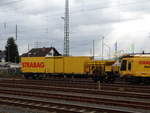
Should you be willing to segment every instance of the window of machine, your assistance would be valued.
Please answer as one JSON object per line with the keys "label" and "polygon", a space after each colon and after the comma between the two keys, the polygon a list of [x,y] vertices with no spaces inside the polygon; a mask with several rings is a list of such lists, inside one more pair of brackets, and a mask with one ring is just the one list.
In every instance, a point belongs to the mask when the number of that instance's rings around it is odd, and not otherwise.
{"label": "window of machine", "polygon": [[131,62],[128,62],[128,70],[131,71]]}
{"label": "window of machine", "polygon": [[125,71],[126,69],[127,64],[127,60],[123,60],[121,64],[121,71]]}

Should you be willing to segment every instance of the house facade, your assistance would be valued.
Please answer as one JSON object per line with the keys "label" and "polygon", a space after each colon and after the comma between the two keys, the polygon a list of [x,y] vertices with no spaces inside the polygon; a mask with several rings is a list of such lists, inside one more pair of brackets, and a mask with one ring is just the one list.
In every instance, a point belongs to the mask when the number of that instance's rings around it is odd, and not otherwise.
{"label": "house facade", "polygon": [[28,53],[22,54],[22,57],[46,57],[57,56],[61,56],[61,54],[53,47],[48,48],[42,47],[44,48],[34,48],[27,52]]}

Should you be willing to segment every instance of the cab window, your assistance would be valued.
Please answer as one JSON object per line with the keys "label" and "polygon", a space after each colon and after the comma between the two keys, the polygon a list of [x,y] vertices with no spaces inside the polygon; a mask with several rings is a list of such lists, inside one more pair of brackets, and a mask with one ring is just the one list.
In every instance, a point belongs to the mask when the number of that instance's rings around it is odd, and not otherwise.
{"label": "cab window", "polygon": [[131,62],[128,62],[128,70],[131,71]]}
{"label": "cab window", "polygon": [[126,71],[127,67],[126,68],[127,64],[127,60],[123,60],[121,64],[121,71]]}

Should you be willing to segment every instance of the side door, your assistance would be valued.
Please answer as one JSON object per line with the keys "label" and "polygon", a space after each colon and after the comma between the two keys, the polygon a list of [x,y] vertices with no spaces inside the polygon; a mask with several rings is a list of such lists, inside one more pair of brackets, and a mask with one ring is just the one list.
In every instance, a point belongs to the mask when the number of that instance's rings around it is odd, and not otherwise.
{"label": "side door", "polygon": [[121,64],[120,71],[121,76],[123,76],[127,74],[127,60],[122,60]]}
{"label": "side door", "polygon": [[127,63],[127,73],[128,75],[132,75],[133,66],[133,62],[130,60],[128,60]]}

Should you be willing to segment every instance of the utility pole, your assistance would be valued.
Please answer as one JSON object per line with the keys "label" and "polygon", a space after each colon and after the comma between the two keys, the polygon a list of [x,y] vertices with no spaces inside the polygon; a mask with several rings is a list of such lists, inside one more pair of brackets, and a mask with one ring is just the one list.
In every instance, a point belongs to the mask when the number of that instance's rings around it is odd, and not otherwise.
{"label": "utility pole", "polygon": [[116,41],[115,46],[115,53],[117,53],[118,49],[118,45]]}
{"label": "utility pole", "polygon": [[65,11],[64,24],[64,56],[69,56],[69,0],[65,0]]}
{"label": "utility pole", "polygon": [[9,43],[8,46],[8,63],[9,61],[9,56],[10,52],[9,47]]}
{"label": "utility pole", "polygon": [[18,37],[18,27],[16,23],[16,41]]}
{"label": "utility pole", "polygon": [[135,45],[133,43],[131,49],[132,47],[132,54],[134,54],[135,49]]}
{"label": "utility pole", "polygon": [[93,39],[93,60],[95,56],[95,41]]}
{"label": "utility pole", "polygon": [[28,43],[28,50],[27,54],[28,52],[28,58],[29,56],[30,45]]}
{"label": "utility pole", "polygon": [[7,25],[8,24],[4,23],[4,29],[6,29]]}
{"label": "utility pole", "polygon": [[102,38],[102,61],[104,58],[103,59],[104,56],[104,35]]}
{"label": "utility pole", "polygon": [[115,55],[117,60],[118,54],[117,56],[118,52],[118,44],[116,40],[115,47]]}

